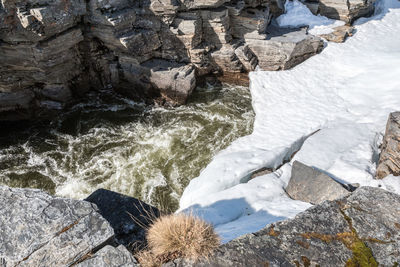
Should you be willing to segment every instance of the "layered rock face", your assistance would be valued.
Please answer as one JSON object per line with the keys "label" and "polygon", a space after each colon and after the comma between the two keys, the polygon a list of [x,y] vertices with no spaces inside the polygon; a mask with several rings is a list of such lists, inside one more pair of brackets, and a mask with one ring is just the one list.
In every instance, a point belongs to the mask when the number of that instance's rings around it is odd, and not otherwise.
{"label": "layered rock face", "polygon": [[[174,104],[183,104],[195,87],[199,77],[208,74],[224,74],[229,78],[254,70],[257,65],[263,70],[283,70],[295,66],[321,50],[324,42],[318,37],[309,35],[306,29],[282,29],[271,23],[271,19],[283,13],[284,0],[142,0],[138,1],[128,0],[2,0],[0,7],[0,120],[26,119],[39,112],[46,110],[62,109],[71,98],[93,88],[98,89],[110,87],[130,96],[165,101]],[[373,8],[373,1],[349,1],[332,0],[309,3],[313,11],[332,18],[338,18],[349,22],[355,18],[370,13]]]}
{"label": "layered rock face", "polygon": [[195,87],[199,76],[210,74],[248,73],[258,65],[264,70],[278,70],[290,68],[322,50],[323,43],[319,37],[308,35],[305,29],[281,29],[270,25],[271,19],[283,13],[283,2],[279,0],[206,0],[202,1],[146,0],[137,1],[125,0],[31,0],[27,1],[3,0],[0,7],[0,119],[26,119],[43,110],[62,109],[71,98],[93,88],[111,87],[133,97],[144,97],[182,105]]}
{"label": "layered rock face", "polygon": [[[78,26],[86,12],[86,5],[83,0],[63,1],[56,1],[38,0],[26,1],[4,0],[0,6],[0,110],[4,112],[17,110],[16,118],[25,118],[30,116],[31,112],[24,112],[36,106],[58,109],[62,107],[62,103],[67,101],[71,95],[70,89],[77,82],[77,78],[84,70],[78,47],[80,42],[84,40],[81,30]],[[33,103],[35,98],[37,102]]]}
{"label": "layered rock face", "polygon": [[[150,221],[148,216],[159,216],[157,210],[133,198],[103,189],[96,191],[84,201],[55,197],[35,189],[18,189],[0,186],[0,263],[5,266],[140,266],[130,252],[136,243],[145,241],[143,234]],[[245,235],[220,246],[210,258],[196,261],[178,259],[163,266],[356,266],[398,266],[400,257],[400,196],[379,188],[361,187],[352,193],[332,201],[325,201],[299,214],[295,218],[270,224],[258,232]]]}

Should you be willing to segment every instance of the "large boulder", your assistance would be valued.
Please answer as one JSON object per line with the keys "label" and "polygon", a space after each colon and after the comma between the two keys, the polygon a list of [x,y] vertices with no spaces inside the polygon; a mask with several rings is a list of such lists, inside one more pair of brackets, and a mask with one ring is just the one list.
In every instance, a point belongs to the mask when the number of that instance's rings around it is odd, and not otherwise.
{"label": "large boulder", "polygon": [[88,202],[51,196],[39,190],[33,189],[15,189],[2,186],[0,190],[0,256],[3,266],[69,266],[82,260],[93,251],[113,242],[114,238],[114,230],[106,220],[99,214],[96,206]]}
{"label": "large boulder", "polygon": [[292,166],[291,178],[285,190],[290,197],[296,200],[299,200],[311,203],[312,204],[319,204],[326,200],[333,200],[347,195],[350,192],[344,188],[341,184],[337,182],[326,174],[316,169],[303,164],[301,162],[295,161]]}
{"label": "large boulder", "polygon": [[381,179],[391,174],[398,176],[400,175],[400,112],[394,112],[389,115],[389,118],[387,124],[379,161],[377,168],[376,174],[376,178]]}
{"label": "large boulder", "polygon": [[166,264],[166,266],[379,266],[398,266],[400,257],[400,196],[379,188],[367,187],[362,187],[350,195],[335,201],[326,201],[299,214],[293,219],[271,224],[258,232],[240,237],[221,246],[211,258],[196,263],[189,261],[179,260]]}

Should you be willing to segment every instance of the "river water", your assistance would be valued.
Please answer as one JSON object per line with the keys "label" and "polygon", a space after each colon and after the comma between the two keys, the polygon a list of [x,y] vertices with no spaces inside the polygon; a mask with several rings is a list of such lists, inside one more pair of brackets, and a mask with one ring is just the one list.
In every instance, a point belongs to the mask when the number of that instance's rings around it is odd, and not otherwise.
{"label": "river water", "polygon": [[16,187],[26,187],[39,188],[60,196],[82,199],[98,188],[105,188],[138,198],[166,210],[174,210],[178,208],[179,198],[189,181],[198,175],[216,153],[227,146],[234,140],[252,131],[254,116],[251,106],[251,98],[248,88],[236,86],[223,85],[218,87],[197,88],[187,104],[176,108],[151,107],[130,100],[107,90],[88,93],[85,101],[71,107],[50,123],[19,123],[15,125],[0,125],[0,184]]}

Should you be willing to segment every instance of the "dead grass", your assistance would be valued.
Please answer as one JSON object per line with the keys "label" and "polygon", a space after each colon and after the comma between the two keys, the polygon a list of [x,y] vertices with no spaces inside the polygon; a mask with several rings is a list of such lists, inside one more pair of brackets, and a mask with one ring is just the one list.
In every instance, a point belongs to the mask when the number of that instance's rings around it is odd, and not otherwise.
{"label": "dead grass", "polygon": [[155,219],[148,229],[146,237],[147,241],[147,249],[135,254],[142,266],[149,267],[159,266],[163,263],[179,258],[184,258],[193,260],[197,260],[201,257],[208,257],[220,244],[220,239],[211,225],[200,219],[192,215],[182,214],[165,215]]}

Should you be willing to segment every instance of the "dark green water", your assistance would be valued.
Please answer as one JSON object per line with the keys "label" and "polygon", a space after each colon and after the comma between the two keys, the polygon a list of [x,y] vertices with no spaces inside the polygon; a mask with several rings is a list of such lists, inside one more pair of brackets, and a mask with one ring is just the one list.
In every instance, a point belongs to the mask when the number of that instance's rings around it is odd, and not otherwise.
{"label": "dark green water", "polygon": [[17,128],[2,125],[0,129],[0,184],[16,187],[25,187],[40,188],[57,195],[82,199],[98,188],[105,188],[139,198],[164,209],[175,210],[178,206],[179,197],[190,180],[198,176],[200,172],[217,152],[229,145],[232,141],[251,132],[254,116],[251,106],[251,99],[248,88],[224,85],[216,88],[197,88],[187,105],[175,108],[167,108],[147,107],[143,104],[131,101],[110,91],[92,92],[86,97],[87,101],[73,106],[51,123],[30,125],[20,123]]}

